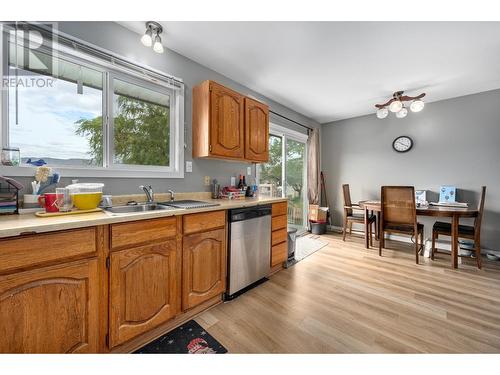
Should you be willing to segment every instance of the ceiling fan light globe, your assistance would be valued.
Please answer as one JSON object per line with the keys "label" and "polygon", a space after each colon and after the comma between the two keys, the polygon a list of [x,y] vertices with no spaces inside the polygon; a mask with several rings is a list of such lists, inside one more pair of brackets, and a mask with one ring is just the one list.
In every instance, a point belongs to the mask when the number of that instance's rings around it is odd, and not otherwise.
{"label": "ceiling fan light globe", "polygon": [[376,114],[378,119],[383,119],[387,117],[389,112],[387,108],[384,107],[377,110]]}
{"label": "ceiling fan light globe", "polygon": [[418,112],[422,111],[425,105],[423,101],[419,99],[413,101],[410,106],[410,110],[413,112]]}
{"label": "ceiling fan light globe", "polygon": [[396,117],[399,118],[405,118],[407,116],[408,112],[408,110],[404,107],[403,107],[396,113]]}
{"label": "ceiling fan light globe", "polygon": [[389,110],[394,113],[396,113],[400,111],[403,107],[402,101],[396,100],[389,105]]}

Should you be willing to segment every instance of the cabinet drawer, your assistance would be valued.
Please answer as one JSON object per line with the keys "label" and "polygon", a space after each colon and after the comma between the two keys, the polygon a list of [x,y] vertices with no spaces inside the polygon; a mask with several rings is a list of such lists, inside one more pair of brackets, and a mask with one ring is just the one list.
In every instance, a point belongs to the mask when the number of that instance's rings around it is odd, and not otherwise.
{"label": "cabinet drawer", "polygon": [[224,227],[226,222],[226,215],[225,211],[215,211],[213,212],[202,213],[194,214],[184,215],[183,220],[183,233],[187,234],[206,231],[212,229]]}
{"label": "cabinet drawer", "polygon": [[287,239],[287,229],[285,228],[286,229],[282,229],[275,231],[272,232],[272,241],[271,241],[273,246],[282,242],[285,242]]}
{"label": "cabinet drawer", "polygon": [[286,261],[288,255],[287,244],[288,243],[284,242],[274,246],[272,246],[271,253],[271,267],[273,267],[281,263]]}
{"label": "cabinet drawer", "polygon": [[287,215],[287,202],[279,202],[281,203],[276,203],[272,204],[272,215],[273,217],[283,215]]}
{"label": "cabinet drawer", "polygon": [[282,215],[280,216],[272,217],[272,231],[288,227],[287,226],[287,217],[286,215]]}
{"label": "cabinet drawer", "polygon": [[0,240],[0,273],[4,273],[12,271],[16,269],[26,269],[34,266],[57,262],[73,258],[80,258],[86,256],[92,256],[96,254],[96,227],[41,234],[36,234]]}
{"label": "cabinet drawer", "polygon": [[111,249],[115,250],[120,248],[147,243],[164,240],[175,236],[177,232],[176,227],[176,217],[169,217],[167,218],[163,218],[137,221],[126,223],[113,224],[111,227]]}

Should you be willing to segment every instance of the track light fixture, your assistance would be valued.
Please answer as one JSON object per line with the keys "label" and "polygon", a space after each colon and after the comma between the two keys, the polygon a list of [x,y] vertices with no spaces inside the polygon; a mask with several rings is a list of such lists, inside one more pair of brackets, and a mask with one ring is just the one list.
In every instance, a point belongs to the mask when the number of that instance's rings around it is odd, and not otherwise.
{"label": "track light fixture", "polygon": [[141,38],[141,43],[147,47],[152,47],[155,52],[159,53],[163,53],[164,51],[160,35],[163,30],[162,26],[158,23],[153,21],[147,21],[146,24],[146,29],[145,34]]}
{"label": "track light fixture", "polygon": [[379,119],[383,119],[387,117],[389,113],[389,111],[395,113],[397,118],[402,118],[406,117],[408,113],[408,109],[405,107],[404,102],[411,101],[410,107],[410,111],[415,112],[420,112],[424,107],[424,103],[421,99],[427,94],[423,93],[414,97],[403,95],[404,91],[398,91],[393,93],[393,97],[384,104],[376,104],[375,106],[377,109],[376,114]]}

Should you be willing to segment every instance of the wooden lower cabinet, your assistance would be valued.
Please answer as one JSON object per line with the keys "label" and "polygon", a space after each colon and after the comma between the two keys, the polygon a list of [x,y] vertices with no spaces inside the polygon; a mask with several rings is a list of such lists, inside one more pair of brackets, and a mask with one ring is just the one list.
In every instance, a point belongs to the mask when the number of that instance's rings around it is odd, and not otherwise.
{"label": "wooden lower cabinet", "polygon": [[110,253],[109,322],[109,341],[110,347],[114,347],[127,341],[169,320],[180,312],[180,256],[177,249],[177,242],[175,238],[170,240],[145,246],[137,247]]}
{"label": "wooden lower cabinet", "polygon": [[5,353],[94,353],[98,351],[98,300],[99,292],[97,259],[91,259],[57,266],[41,268],[0,277],[0,352]]}
{"label": "wooden lower cabinet", "polygon": [[277,245],[272,246],[271,251],[271,267],[274,267],[280,264],[281,264],[287,260],[288,252],[287,246],[287,242],[284,242]]}
{"label": "wooden lower cabinet", "polygon": [[187,310],[224,292],[226,287],[226,233],[224,228],[215,230],[184,236],[183,243],[183,280],[182,303],[183,310]]}
{"label": "wooden lower cabinet", "polygon": [[219,211],[115,224],[42,234],[36,234],[0,239],[0,353],[88,353],[130,351],[152,339],[151,334],[192,315],[197,309],[206,308],[220,301],[226,286],[226,211]]}
{"label": "wooden lower cabinet", "polygon": [[288,247],[287,242],[288,238],[287,231],[287,223],[288,219],[287,214],[287,202],[272,203],[272,223],[271,228],[272,232],[271,237],[271,260],[270,260],[272,271],[273,273],[277,267],[282,264],[287,260],[288,254]]}

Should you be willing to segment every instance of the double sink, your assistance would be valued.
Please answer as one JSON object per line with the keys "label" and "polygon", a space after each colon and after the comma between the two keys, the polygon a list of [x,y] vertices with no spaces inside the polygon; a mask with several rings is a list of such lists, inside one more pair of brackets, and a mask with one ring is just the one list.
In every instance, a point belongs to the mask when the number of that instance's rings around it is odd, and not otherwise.
{"label": "double sink", "polygon": [[177,200],[179,201],[160,202],[156,203],[136,204],[130,204],[122,206],[118,206],[106,208],[107,211],[116,214],[131,213],[146,212],[164,210],[187,209],[203,208],[208,207],[219,206],[219,203],[211,203],[202,201],[190,200]]}

